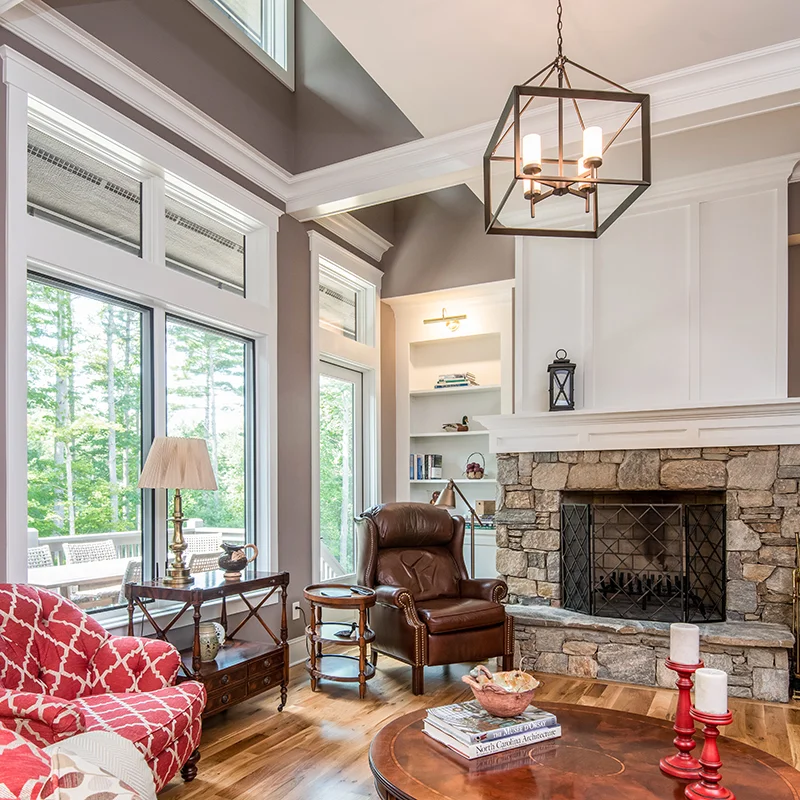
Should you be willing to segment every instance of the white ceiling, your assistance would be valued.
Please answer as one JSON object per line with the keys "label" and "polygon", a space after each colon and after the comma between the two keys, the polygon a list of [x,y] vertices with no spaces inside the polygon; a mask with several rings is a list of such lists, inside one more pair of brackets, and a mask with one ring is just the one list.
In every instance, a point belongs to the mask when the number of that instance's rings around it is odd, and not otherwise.
{"label": "white ceiling", "polygon": [[[321,0],[305,0],[310,7],[425,136],[434,136],[498,118],[512,85],[525,81],[555,56],[555,0]],[[800,38],[800,0],[564,0],[564,55],[618,82],[627,83],[743,52]]]}

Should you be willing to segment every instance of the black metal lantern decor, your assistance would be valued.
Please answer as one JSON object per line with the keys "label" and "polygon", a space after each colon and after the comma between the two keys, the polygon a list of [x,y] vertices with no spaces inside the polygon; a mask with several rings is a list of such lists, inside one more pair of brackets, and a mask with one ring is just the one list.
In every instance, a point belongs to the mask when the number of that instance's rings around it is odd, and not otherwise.
{"label": "black metal lantern decor", "polygon": [[560,349],[555,353],[555,360],[548,366],[549,382],[549,397],[550,411],[574,410],[575,406],[574,395],[574,376],[576,365],[568,359],[567,351]]}

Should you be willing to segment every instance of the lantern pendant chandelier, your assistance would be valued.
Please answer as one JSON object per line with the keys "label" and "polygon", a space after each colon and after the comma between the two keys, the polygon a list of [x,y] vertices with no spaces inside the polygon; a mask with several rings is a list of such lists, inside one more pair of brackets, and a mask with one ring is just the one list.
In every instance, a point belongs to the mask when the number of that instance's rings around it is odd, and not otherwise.
{"label": "lantern pendant chandelier", "polygon": [[[484,200],[486,233],[495,234],[590,238],[598,238],[651,184],[650,115],[649,95],[634,92],[563,56],[562,1],[557,1],[557,57],[524,83],[513,88],[484,155]],[[630,178],[612,177],[604,164],[609,150],[626,128],[634,130],[636,120],[640,129],[640,174]],[[543,133],[534,131],[531,106],[537,98],[557,102],[557,147],[552,150],[555,157],[543,157]],[[536,216],[537,206],[550,198],[569,196],[582,201],[582,208],[559,208],[560,216],[555,219],[556,227],[537,227]],[[579,103],[597,101],[605,104],[605,121],[615,112],[625,120],[609,134],[600,125],[588,125]],[[567,66],[601,82],[610,89],[573,89]],[[511,182],[495,208],[493,197],[493,184],[504,171],[507,177],[513,171]],[[603,190],[603,195],[611,194],[610,213],[601,218],[600,200],[601,188],[606,185],[621,187],[616,192]],[[530,222],[513,206],[520,205],[515,191],[529,204]],[[511,225],[499,220],[504,209],[511,212]],[[582,154],[567,158],[571,146],[576,150],[582,144]],[[546,125],[542,114],[536,114],[540,127]],[[564,115],[568,113],[575,123],[569,127]],[[586,222],[581,223],[582,212],[589,215]],[[566,135],[580,141],[571,142],[564,136]],[[554,78],[557,85],[547,85]]]}

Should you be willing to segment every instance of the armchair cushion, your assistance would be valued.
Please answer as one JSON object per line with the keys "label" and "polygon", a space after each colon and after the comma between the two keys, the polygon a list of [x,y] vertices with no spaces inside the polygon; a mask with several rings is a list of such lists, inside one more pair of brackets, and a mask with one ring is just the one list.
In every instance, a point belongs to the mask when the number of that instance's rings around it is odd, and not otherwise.
{"label": "armchair cushion", "polygon": [[450,552],[446,547],[421,547],[417,548],[391,548],[378,550],[376,573],[375,581],[376,585],[405,586],[409,591],[416,602],[439,597],[455,597],[459,595],[459,572]]}
{"label": "armchair cushion", "polygon": [[486,600],[470,598],[444,598],[442,599],[430,600],[417,604],[417,613],[426,625],[430,634],[437,634],[455,631],[470,630],[504,624],[505,617],[505,609],[502,605]]}

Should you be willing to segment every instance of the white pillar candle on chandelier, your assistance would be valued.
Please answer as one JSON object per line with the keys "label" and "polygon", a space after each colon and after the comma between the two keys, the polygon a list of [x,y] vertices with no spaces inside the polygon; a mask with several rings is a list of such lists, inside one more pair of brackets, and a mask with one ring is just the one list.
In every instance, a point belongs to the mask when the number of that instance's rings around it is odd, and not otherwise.
{"label": "white pillar candle on chandelier", "polygon": [[592,126],[584,129],[583,134],[583,160],[585,165],[593,168],[597,168],[602,164],[603,158],[603,132],[601,127],[597,126]]}
{"label": "white pillar candle on chandelier", "polygon": [[675,623],[670,626],[670,660],[675,663],[689,666],[698,664],[700,660],[699,649],[699,629],[697,625],[685,623]]}
{"label": "white pillar candle on chandelier", "polygon": [[538,134],[526,134],[522,140],[522,172],[527,175],[541,173],[542,165],[542,153],[541,136]]}
{"label": "white pillar candle on chandelier", "polygon": [[727,684],[728,678],[727,673],[721,670],[708,668],[700,668],[694,675],[694,683],[695,693],[694,706],[697,711],[708,714],[722,715],[728,712],[728,688]]}
{"label": "white pillar candle on chandelier", "polygon": [[530,200],[537,196],[541,195],[542,191],[542,188],[540,183],[531,179],[523,179],[523,192],[525,200]]}

